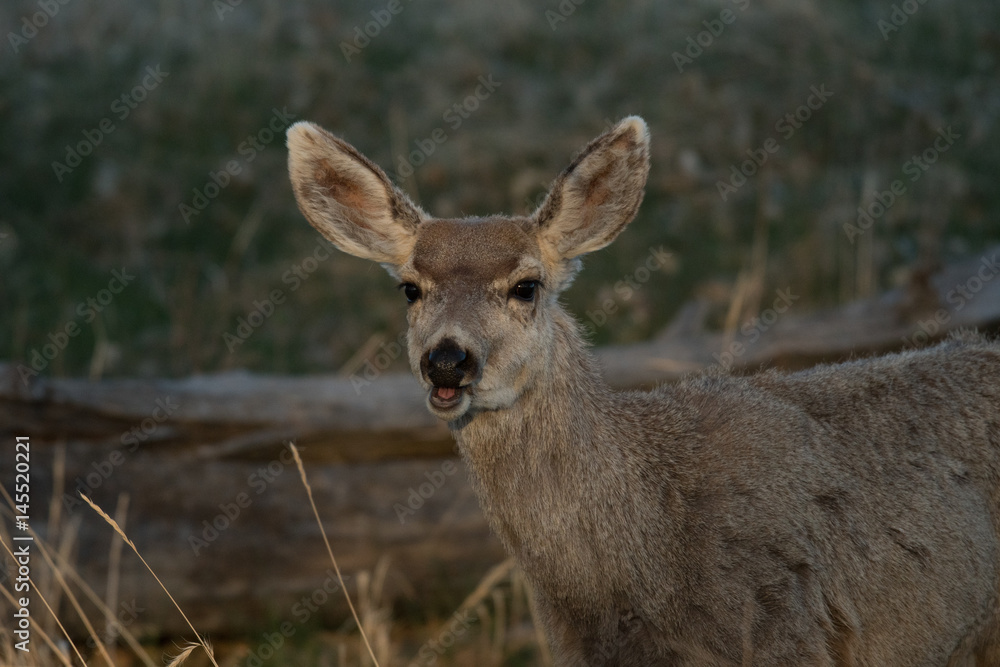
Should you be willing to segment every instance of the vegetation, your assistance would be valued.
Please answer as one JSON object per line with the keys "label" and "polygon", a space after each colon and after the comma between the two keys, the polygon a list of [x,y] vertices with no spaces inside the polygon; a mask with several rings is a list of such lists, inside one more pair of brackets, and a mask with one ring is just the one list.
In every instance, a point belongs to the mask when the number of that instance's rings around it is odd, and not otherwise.
{"label": "vegetation", "polygon": [[[102,598],[83,578],[72,561],[81,522],[62,513],[60,503],[51,503],[47,529],[42,534],[31,529],[30,628],[27,636],[15,634],[16,626],[0,626],[0,663],[14,667],[47,667],[51,665],[92,665],[194,667],[241,664],[247,667],[321,665],[389,667],[393,665],[494,665],[551,664],[548,648],[534,621],[535,614],[526,579],[509,558],[493,567],[464,599],[439,616],[426,604],[420,618],[404,623],[383,596],[383,588],[391,563],[384,557],[369,571],[356,572],[354,583],[345,585],[314,500],[305,468],[293,444],[295,462],[339,582],[335,595],[346,595],[351,615],[340,628],[323,630],[308,615],[275,619],[271,628],[251,636],[234,635],[211,642],[195,627],[122,526],[130,502],[126,493],[119,497],[115,519],[85,496],[86,504],[114,531],[107,588]],[[181,639],[163,638],[141,618],[146,602],[120,596],[120,565],[125,544],[133,551],[191,630]],[[17,572],[13,550],[19,546],[6,528],[18,513],[13,498],[0,486],[0,609],[7,615],[20,608],[17,598],[25,593],[14,585]],[[62,479],[64,471],[57,459],[55,474]]]}
{"label": "vegetation", "polygon": [[[455,6],[438,0],[382,5],[309,2],[263,6],[232,2],[68,3],[27,41],[21,37],[38,4],[20,0],[0,7],[9,34],[0,66],[0,200],[1,312],[0,357],[37,364],[46,375],[181,375],[240,367],[262,372],[321,372],[343,368],[373,335],[394,339],[403,328],[404,310],[388,279],[372,266],[342,255],[314,262],[318,237],[295,209],[286,174],[282,130],[288,118],[313,120],[345,136],[378,162],[425,207],[439,216],[528,211],[579,145],[623,114],[643,114],[653,132],[653,172],[639,219],[614,247],[595,256],[566,299],[600,343],[642,339],[662,328],[685,302],[698,297],[715,301],[718,326],[736,286],[752,285],[739,315],[746,319],[773,290],[789,286],[804,296],[797,309],[843,302],[906,279],[906,267],[974,252],[1000,237],[1000,163],[997,4],[988,2],[906,4],[915,13],[895,16],[883,2],[752,2],[729,0],[700,3],[477,3]],[[852,242],[844,227],[900,178],[906,190]],[[630,294],[615,290],[661,245],[676,258]],[[939,130],[950,127],[958,138],[925,170],[906,173],[906,163],[933,146]],[[118,294],[105,293],[116,269],[134,277]],[[746,183],[721,197],[719,186],[743,167]],[[816,110],[805,107],[815,87],[832,93]],[[595,315],[609,298],[619,306],[606,325]],[[239,337],[240,320],[263,323]],[[277,289],[284,299],[271,310],[266,303]]]}

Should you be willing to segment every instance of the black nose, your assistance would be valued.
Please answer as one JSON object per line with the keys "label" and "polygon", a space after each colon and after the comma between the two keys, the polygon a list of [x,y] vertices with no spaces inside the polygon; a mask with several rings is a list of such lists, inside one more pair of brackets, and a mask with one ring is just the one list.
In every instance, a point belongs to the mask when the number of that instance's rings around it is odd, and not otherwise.
{"label": "black nose", "polygon": [[460,387],[467,376],[474,372],[475,366],[475,361],[473,356],[461,347],[452,339],[444,339],[424,356],[421,363],[422,371],[434,386],[456,388]]}

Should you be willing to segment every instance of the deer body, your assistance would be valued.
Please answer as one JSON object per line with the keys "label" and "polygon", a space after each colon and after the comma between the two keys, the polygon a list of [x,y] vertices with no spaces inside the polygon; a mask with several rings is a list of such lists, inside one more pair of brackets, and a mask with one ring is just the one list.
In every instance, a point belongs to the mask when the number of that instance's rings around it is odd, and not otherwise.
{"label": "deer body", "polygon": [[[652,392],[614,392],[594,382],[577,360],[560,367],[562,380],[508,410],[452,426],[491,526],[533,579],[556,643],[579,651],[565,657],[567,664],[943,665],[995,618],[1000,559],[997,521],[1000,437],[1000,351],[984,343],[954,341],[941,348],[785,376],[774,372],[753,378],[708,377]],[[992,432],[950,434],[956,404],[967,414],[993,415]],[[831,405],[829,381],[861,396],[853,416],[840,405]],[[943,375],[939,389],[926,386],[926,372]],[[878,418],[878,412],[905,416],[900,423]],[[935,424],[937,432],[917,433],[912,426]],[[905,642],[895,633],[905,618]]]}
{"label": "deer body", "polygon": [[563,665],[982,665],[1000,662],[997,607],[1000,581],[1000,347],[972,336],[920,351],[786,375],[771,372],[748,378],[711,375],[647,392],[613,392],[601,379],[573,320],[556,301],[579,267],[579,256],[608,244],[634,216],[649,165],[645,124],[633,117],[591,143],[556,181],[546,201],[530,218],[432,219],[396,190],[381,171],[347,144],[311,124],[299,123],[289,130],[290,170],[298,201],[308,220],[343,250],[383,263],[401,282],[410,304],[409,355],[414,372],[428,390],[428,409],[449,423],[489,523],[530,579],[546,629]]}

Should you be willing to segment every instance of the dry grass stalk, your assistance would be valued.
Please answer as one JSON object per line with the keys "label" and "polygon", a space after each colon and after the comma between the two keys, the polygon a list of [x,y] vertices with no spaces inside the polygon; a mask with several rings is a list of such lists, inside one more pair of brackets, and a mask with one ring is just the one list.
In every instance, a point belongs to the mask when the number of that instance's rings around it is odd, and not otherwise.
{"label": "dry grass stalk", "polygon": [[362,638],[375,667],[379,667],[379,663],[372,648],[361,622],[345,586],[339,566],[335,558],[313,498],[312,490],[305,473],[303,464],[297,449],[294,443],[290,442],[288,444],[293,454],[302,481],[307,493],[309,501],[315,516],[327,550],[335,571],[340,586]]}
{"label": "dry grass stalk", "polygon": [[[62,624],[59,620],[56,613],[36,581],[29,577],[29,582],[35,594],[39,597],[80,660],[82,664],[86,664],[81,655]],[[43,542],[38,537],[34,530],[29,527],[29,532],[42,554],[54,574],[58,576],[57,569],[49,558]],[[12,512],[15,507],[14,500],[3,486],[0,486],[0,492]],[[6,542],[0,542],[10,557],[12,561],[16,562],[13,552]],[[66,584],[59,578],[63,586]]]}
{"label": "dry grass stalk", "polygon": [[506,643],[507,637],[507,609],[506,598],[502,591],[494,589],[492,593],[492,597],[493,607],[495,611],[495,619],[493,638],[491,645],[491,655],[496,657],[497,665],[503,654],[503,649]]}
{"label": "dry grass stalk", "polygon": [[[146,667],[157,667],[142,648],[137,638],[127,627],[118,623],[113,608],[109,607],[69,563],[67,554],[57,552],[55,556],[58,564],[71,581],[81,590],[89,601],[102,611],[106,623],[112,624],[117,628],[119,635],[134,653]],[[40,539],[36,535],[36,540]]]}
{"label": "dry grass stalk", "polygon": [[195,650],[202,645],[198,643],[189,643],[178,655],[171,659],[167,666],[168,667],[179,667]]}
{"label": "dry grass stalk", "polygon": [[475,607],[484,600],[491,595],[492,590],[505,578],[510,575],[515,566],[515,562],[512,558],[508,558],[492,568],[484,577],[473,591],[458,608],[455,614],[460,614],[465,611]]}
{"label": "dry grass stalk", "polygon": [[[62,574],[74,573],[72,566],[68,565],[72,560],[72,554],[76,546],[79,529],[82,520],[82,516],[76,516],[62,525],[58,532],[49,533],[52,537],[53,542],[44,541],[35,532],[31,531],[37,542],[44,542],[46,546],[51,547],[52,554],[60,565]],[[54,609],[60,609],[62,605],[62,598],[66,593],[61,587],[54,574],[50,572],[49,581],[50,588],[45,590]],[[58,541],[55,540],[58,533]]]}
{"label": "dry grass stalk", "polygon": [[[55,559],[55,565],[49,559],[50,573],[58,564],[59,571],[71,580],[92,604],[102,611],[106,622],[116,626],[125,642],[146,667],[157,667],[143,650],[136,637],[126,628],[117,623],[114,613],[69,563],[69,553],[72,549],[79,521],[73,521],[66,527],[50,520],[49,524],[50,536],[58,533],[62,534],[58,550],[51,554],[45,546],[50,544],[29,527],[29,533],[43,550],[43,556]],[[64,579],[63,584],[46,593],[42,591],[39,595],[44,595],[51,609],[58,608],[62,592],[68,592]],[[55,653],[65,660],[63,654],[51,641],[50,634],[44,630],[41,623],[36,623],[35,629]],[[0,523],[0,542],[9,541],[9,536]],[[1,486],[0,491],[7,497]],[[58,622],[53,614],[53,619]],[[12,596],[7,597],[12,600]]]}
{"label": "dry grass stalk", "polygon": [[[58,647],[47,632],[39,625],[33,626],[33,632],[37,633],[50,650],[59,660],[61,664],[67,667],[73,667],[70,661]],[[12,639],[4,630],[0,630],[0,639],[4,640],[1,645],[5,648],[4,654],[0,655],[1,660],[0,664],[9,665],[15,664],[11,647],[14,642],[6,640]],[[12,593],[4,586],[0,584],[0,592],[12,606],[16,607],[16,602]]]}
{"label": "dry grass stalk", "polygon": [[531,589],[530,584],[525,577],[520,577],[526,591],[526,595],[532,620],[536,635],[536,639],[539,649],[542,664],[546,667],[551,667],[553,664],[550,647],[542,627],[533,595]]}
{"label": "dry grass stalk", "polygon": [[[36,583],[30,576],[28,580],[34,592],[42,602],[70,645],[82,665],[86,666],[86,663],[76,646],[72,641],[68,633],[62,623],[60,622],[56,613],[50,605],[46,598],[38,588]],[[6,542],[0,542],[12,560],[16,560],[11,549]],[[0,489],[6,497],[6,491],[0,486]]]}
{"label": "dry grass stalk", "polygon": [[[105,599],[105,605],[107,609],[112,610],[116,609],[118,605],[120,574],[120,564],[122,551],[124,544],[117,532],[112,539],[108,561],[108,569]],[[118,499],[115,518],[119,525],[125,524],[129,502],[129,493],[120,493]],[[105,630],[105,643],[109,645],[117,638],[119,625],[115,620],[107,619]]]}
{"label": "dry grass stalk", "polygon": [[49,512],[47,530],[47,535],[52,536],[57,534],[61,525],[62,517],[62,505],[61,498],[64,490],[65,480],[65,469],[66,449],[65,442],[60,441],[56,447],[54,452],[52,493],[49,503]]}
{"label": "dry grass stalk", "polygon": [[203,647],[211,662],[215,667],[219,667],[214,657],[213,650],[206,640],[202,638],[174,598],[140,553],[135,545],[127,536],[117,523],[85,495],[81,493],[81,498],[105,520],[121,537],[132,549],[146,567],[177,609],[196,637],[199,645]]}
{"label": "dry grass stalk", "polygon": [[65,594],[67,599],[83,623],[88,633],[95,642],[97,649],[108,665],[115,665],[96,631],[62,573],[62,569],[56,564],[43,540],[38,540],[32,529],[31,534],[36,537],[35,543],[44,560],[60,586],[57,590],[62,590]]}
{"label": "dry grass stalk", "polygon": [[390,561],[389,557],[383,555],[377,563],[373,575],[369,578],[367,586],[362,586],[360,576],[358,582],[359,604],[361,616],[365,625],[367,634],[371,637],[376,654],[384,664],[389,664],[393,663],[393,652],[391,640],[391,630],[392,624],[391,609],[382,604],[385,582],[389,571]]}

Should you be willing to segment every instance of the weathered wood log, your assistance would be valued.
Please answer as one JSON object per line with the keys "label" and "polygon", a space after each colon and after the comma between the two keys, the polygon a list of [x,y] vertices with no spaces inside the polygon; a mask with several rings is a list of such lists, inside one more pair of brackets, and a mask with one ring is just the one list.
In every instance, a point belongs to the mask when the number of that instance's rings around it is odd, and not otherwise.
{"label": "weathered wood log", "polygon": [[945,337],[949,331],[964,328],[995,330],[1000,323],[1000,245],[979,255],[944,267],[939,272],[917,271],[907,285],[840,307],[803,314],[795,304],[771,322],[751,323],[751,335],[728,337],[720,333],[673,326],[654,340],[623,347],[604,348],[598,352],[606,378],[615,387],[649,386],[714,366],[723,366],[736,371],[750,371],[766,366],[794,370],[822,363],[925,345]]}
{"label": "weathered wood log", "polygon": [[[274,620],[317,618],[342,623],[345,609],[340,597],[331,594],[330,566],[302,485],[282,443],[293,439],[302,450],[323,521],[343,570],[350,575],[373,568],[381,557],[393,563],[387,598],[431,610],[436,600],[459,599],[503,553],[497,541],[490,536],[446,429],[425,410],[423,392],[410,375],[274,377],[238,372],[176,380],[115,379],[98,381],[40,378],[26,385],[14,365],[0,365],[0,428],[6,443],[18,435],[32,438],[32,524],[40,530],[52,510],[47,499],[54,496],[65,519],[79,523],[76,568],[98,591],[104,590],[112,531],[92,512],[72,496],[83,490],[111,514],[120,493],[131,498],[126,530],[200,631],[217,635],[266,627]],[[720,364],[741,372],[766,365],[791,369],[923,343],[963,326],[994,330],[1000,323],[1000,283],[995,266],[996,249],[871,299],[820,312],[800,313],[795,306],[752,328],[752,335],[730,337],[678,324],[654,341],[596,351],[610,383],[619,387],[649,386]],[[142,608],[133,625],[171,634],[185,634],[186,627],[142,565],[126,552],[121,564],[121,598]],[[65,445],[65,480],[60,491],[53,473],[56,445]],[[12,460],[0,462],[0,470],[9,470]]]}

